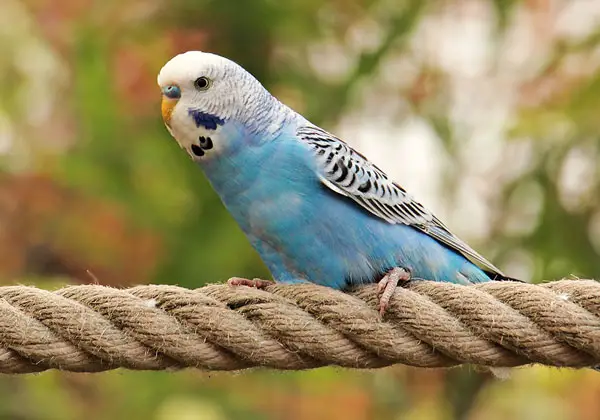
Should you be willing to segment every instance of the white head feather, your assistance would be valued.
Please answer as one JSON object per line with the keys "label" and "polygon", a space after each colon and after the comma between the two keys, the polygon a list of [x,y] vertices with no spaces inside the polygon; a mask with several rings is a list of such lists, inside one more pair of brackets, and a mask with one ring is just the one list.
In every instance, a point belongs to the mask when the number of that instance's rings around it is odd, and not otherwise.
{"label": "white head feather", "polygon": [[[170,86],[177,86],[181,92],[181,97],[173,101],[163,97],[163,101],[167,101],[167,112],[163,103],[163,117],[169,130],[182,147],[190,152],[190,147],[201,136],[209,136],[213,137],[215,151],[219,151],[227,140],[220,135],[223,128],[219,126],[216,130],[208,130],[203,126],[198,127],[189,113],[189,109],[195,109],[203,113],[210,114],[223,120],[240,124],[250,133],[268,136],[276,133],[288,119],[297,115],[277,100],[249,73],[235,62],[214,54],[197,51],[190,51],[176,56],[166,63],[159,73],[157,81],[161,89]],[[207,77],[210,81],[210,88],[200,91],[194,84],[199,77]]]}

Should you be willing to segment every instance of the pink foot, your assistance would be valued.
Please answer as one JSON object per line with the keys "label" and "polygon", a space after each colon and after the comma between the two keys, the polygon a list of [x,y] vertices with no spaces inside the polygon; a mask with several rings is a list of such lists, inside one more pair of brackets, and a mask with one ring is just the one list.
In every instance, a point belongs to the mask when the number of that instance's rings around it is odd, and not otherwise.
{"label": "pink foot", "polygon": [[409,281],[411,276],[410,272],[407,269],[399,267],[395,267],[388,272],[378,283],[377,290],[378,295],[380,295],[379,302],[379,307],[380,315],[383,316],[389,304],[390,299],[400,281]]}
{"label": "pink foot", "polygon": [[268,286],[274,284],[273,282],[256,278],[252,280],[243,278],[236,277],[232,277],[226,282],[230,286],[244,286],[253,287],[259,289],[264,289]]}

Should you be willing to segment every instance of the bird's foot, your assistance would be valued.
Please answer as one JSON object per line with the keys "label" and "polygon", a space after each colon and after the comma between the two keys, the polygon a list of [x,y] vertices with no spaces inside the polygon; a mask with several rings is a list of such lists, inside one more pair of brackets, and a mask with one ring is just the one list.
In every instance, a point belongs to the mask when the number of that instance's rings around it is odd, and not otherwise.
{"label": "bird's foot", "polygon": [[389,304],[390,299],[400,281],[409,281],[411,277],[411,273],[408,269],[400,267],[395,267],[388,272],[378,283],[377,290],[379,297],[379,307],[380,315],[383,316]]}
{"label": "bird's foot", "polygon": [[264,289],[268,286],[274,284],[272,281],[265,280],[256,278],[251,280],[249,279],[237,277],[233,277],[227,280],[227,284],[230,286],[244,286],[253,287],[259,289]]}

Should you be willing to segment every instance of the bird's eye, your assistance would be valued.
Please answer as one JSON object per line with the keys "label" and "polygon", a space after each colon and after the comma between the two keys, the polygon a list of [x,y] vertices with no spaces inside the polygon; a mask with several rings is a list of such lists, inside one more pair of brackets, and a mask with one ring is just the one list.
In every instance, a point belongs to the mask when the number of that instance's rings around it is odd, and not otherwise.
{"label": "bird's eye", "polygon": [[194,85],[198,90],[203,91],[207,90],[210,86],[211,82],[209,78],[203,76],[198,78],[194,81]]}

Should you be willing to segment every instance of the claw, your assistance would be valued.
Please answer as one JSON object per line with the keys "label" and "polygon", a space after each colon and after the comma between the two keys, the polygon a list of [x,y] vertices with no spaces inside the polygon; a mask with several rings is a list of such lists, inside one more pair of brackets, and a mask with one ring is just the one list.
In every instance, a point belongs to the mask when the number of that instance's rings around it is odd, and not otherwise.
{"label": "claw", "polygon": [[388,272],[378,283],[377,288],[377,292],[380,296],[379,301],[379,307],[380,315],[383,316],[389,304],[389,302],[397,286],[400,281],[409,281],[411,277],[410,271],[401,267],[395,267]]}
{"label": "claw", "polygon": [[259,289],[264,289],[268,286],[273,284],[273,282],[256,278],[252,280],[244,278],[236,277],[232,277],[226,282],[230,286],[244,286],[253,287]]}

